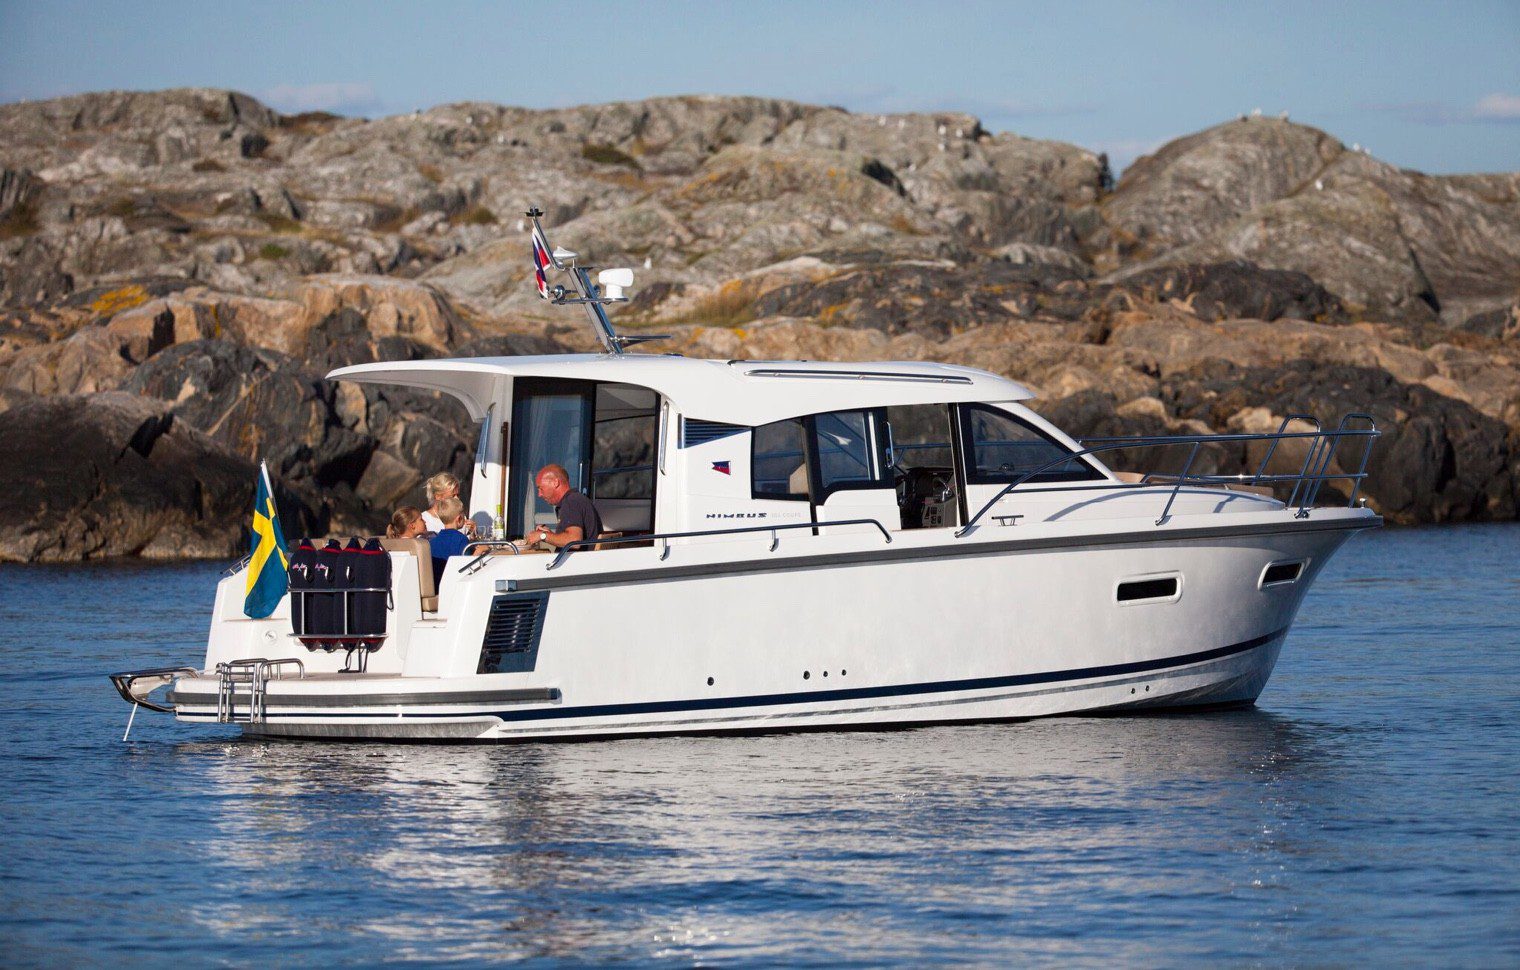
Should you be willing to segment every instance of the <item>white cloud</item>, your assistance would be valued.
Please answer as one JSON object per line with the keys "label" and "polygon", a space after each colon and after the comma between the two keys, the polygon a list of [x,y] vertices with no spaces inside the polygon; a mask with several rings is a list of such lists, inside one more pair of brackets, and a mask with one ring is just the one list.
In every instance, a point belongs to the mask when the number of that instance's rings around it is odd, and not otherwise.
{"label": "white cloud", "polygon": [[377,113],[382,106],[371,84],[360,82],[330,82],[305,85],[278,85],[260,93],[261,99],[282,112],[324,111],[338,114],[361,115]]}
{"label": "white cloud", "polygon": [[1398,103],[1375,103],[1358,105],[1363,110],[1395,114],[1410,123],[1433,126],[1480,123],[1520,123],[1520,95],[1497,93],[1487,95],[1468,107],[1457,107],[1433,101],[1417,101]]}
{"label": "white cloud", "polygon": [[1472,115],[1479,120],[1512,122],[1520,121],[1520,95],[1492,93],[1479,100],[1473,108]]}

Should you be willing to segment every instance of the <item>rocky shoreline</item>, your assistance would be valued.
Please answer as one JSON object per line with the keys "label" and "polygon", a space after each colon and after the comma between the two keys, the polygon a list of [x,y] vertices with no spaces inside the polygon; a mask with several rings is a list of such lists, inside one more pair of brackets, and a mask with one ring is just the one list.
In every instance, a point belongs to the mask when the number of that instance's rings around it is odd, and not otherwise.
{"label": "rocky shoreline", "polygon": [[[986,132],[970,115],[870,115],[760,98],[675,98],[547,111],[468,103],[374,121],[278,113],[234,91],[106,92],[0,108],[0,561],[66,561],[109,556],[227,556],[242,548],[257,461],[269,462],[288,533],[372,531],[436,469],[467,469],[472,433],[459,406],[423,392],[327,384],[328,369],[367,360],[593,349],[581,320],[540,304],[531,288],[520,209],[543,203],[556,238],[602,265],[634,265],[639,283],[618,325],[675,334],[660,350],[720,358],[943,359],[1004,373],[1037,391],[1036,407],[1080,435],[1273,429],[1283,414],[1370,410],[1384,431],[1369,464],[1368,502],[1395,522],[1512,520],[1520,503],[1520,173],[1437,177],[1398,169],[1287,119],[1239,118],[1168,144],[1113,180],[1104,159],[1075,146]],[[1218,453],[1209,459],[1223,471],[1244,468],[1251,455]]]}

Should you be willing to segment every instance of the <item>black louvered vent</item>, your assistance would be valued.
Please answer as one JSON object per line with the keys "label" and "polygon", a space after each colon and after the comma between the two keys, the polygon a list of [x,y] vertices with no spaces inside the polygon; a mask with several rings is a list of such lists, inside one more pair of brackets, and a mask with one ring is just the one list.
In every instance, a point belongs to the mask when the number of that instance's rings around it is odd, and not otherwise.
{"label": "black louvered vent", "polygon": [[737,434],[749,430],[748,428],[724,423],[687,418],[683,418],[683,447],[692,447]]}
{"label": "black louvered vent", "polygon": [[534,669],[547,606],[548,592],[501,595],[494,597],[483,641],[477,673],[526,672]]}

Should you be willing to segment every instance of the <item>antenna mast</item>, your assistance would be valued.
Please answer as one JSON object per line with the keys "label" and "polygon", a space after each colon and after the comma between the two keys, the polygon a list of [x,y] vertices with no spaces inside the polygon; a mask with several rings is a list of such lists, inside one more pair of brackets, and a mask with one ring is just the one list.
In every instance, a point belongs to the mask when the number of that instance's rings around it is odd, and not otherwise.
{"label": "antenna mast", "polygon": [[[551,247],[539,220],[545,213],[535,206],[528,209],[525,214],[532,224],[533,248],[536,280],[540,296],[556,305],[580,304],[585,308],[594,332],[607,354],[622,355],[625,347],[649,341],[667,339],[669,335],[619,335],[612,325],[604,308],[608,304],[624,302],[628,299],[622,292],[633,283],[632,269],[623,268],[603,270],[597,274],[597,281],[593,283],[588,272],[596,267],[583,267],[577,264],[578,254],[567,250]],[[574,289],[573,293],[562,284],[549,285],[546,275],[551,268],[570,275]]]}

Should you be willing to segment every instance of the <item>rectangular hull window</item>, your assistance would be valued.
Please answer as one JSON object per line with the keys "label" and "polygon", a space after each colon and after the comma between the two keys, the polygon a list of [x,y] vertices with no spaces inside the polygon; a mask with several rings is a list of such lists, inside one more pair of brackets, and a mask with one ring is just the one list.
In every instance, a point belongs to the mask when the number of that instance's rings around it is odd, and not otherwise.
{"label": "rectangular hull window", "polygon": [[1296,581],[1301,575],[1304,563],[1300,562],[1275,563],[1270,565],[1264,570],[1260,583],[1262,589],[1268,586],[1288,584]]}
{"label": "rectangular hull window", "polygon": [[1155,601],[1173,601],[1179,597],[1180,585],[1178,576],[1167,576],[1134,580],[1122,582],[1117,586],[1117,600],[1121,603]]}

